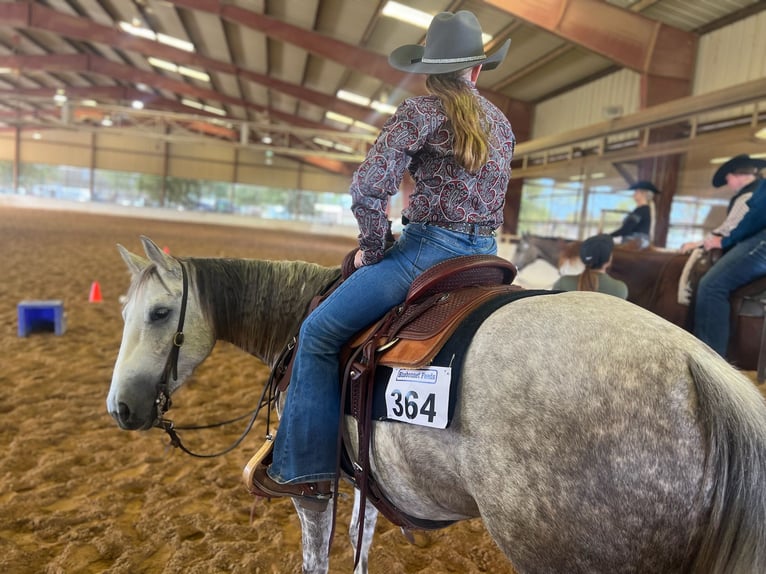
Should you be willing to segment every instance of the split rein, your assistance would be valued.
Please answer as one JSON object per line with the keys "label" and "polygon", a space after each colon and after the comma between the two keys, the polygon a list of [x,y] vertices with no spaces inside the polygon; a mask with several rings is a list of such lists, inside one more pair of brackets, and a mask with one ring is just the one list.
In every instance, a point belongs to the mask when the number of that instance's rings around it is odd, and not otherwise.
{"label": "split rein", "polygon": [[[168,382],[171,377],[173,381],[177,381],[178,360],[181,348],[185,339],[183,330],[188,298],[188,275],[183,262],[179,261],[182,273],[182,297],[178,325],[172,341],[172,347],[166,362],[161,381],[157,387],[157,397],[155,401],[158,416],[152,426],[164,430],[170,437],[169,445],[177,448],[189,455],[199,458],[213,458],[229,453],[239,445],[251,431],[260,409],[265,405],[270,405],[274,399],[269,389],[273,389],[273,372],[262,393],[256,408],[249,412],[229,420],[203,425],[176,426],[172,420],[164,418],[165,413],[170,409],[171,403]],[[220,427],[240,421],[250,416],[250,418],[242,434],[228,447],[218,452],[212,453],[196,453],[185,446],[177,432],[183,430],[202,430]],[[263,401],[268,391],[269,396]]]}

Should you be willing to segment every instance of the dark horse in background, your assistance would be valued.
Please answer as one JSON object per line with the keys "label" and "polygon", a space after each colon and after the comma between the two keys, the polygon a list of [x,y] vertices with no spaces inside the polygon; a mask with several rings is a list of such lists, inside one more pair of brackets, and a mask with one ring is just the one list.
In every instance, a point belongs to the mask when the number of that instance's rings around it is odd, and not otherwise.
{"label": "dark horse in background", "polygon": [[[650,311],[683,328],[688,328],[690,307],[679,303],[678,296],[679,280],[689,255],[673,251],[652,248],[641,249],[630,244],[615,246],[609,274],[625,282],[629,290],[628,300]],[[737,289],[731,298],[731,333],[728,356],[729,360],[738,367],[747,370],[753,370],[757,368],[762,336],[764,313],[760,298],[766,299],[766,276]],[[512,262],[520,269],[538,259],[542,259],[558,268],[566,267],[573,269],[572,261],[579,261],[579,247],[581,242],[555,237],[545,237],[525,234],[520,238]]]}

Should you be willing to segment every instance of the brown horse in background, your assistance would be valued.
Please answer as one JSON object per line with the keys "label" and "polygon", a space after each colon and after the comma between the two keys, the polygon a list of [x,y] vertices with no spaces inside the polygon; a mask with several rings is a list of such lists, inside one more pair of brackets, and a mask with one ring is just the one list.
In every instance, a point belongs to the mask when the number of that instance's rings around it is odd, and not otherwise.
{"label": "brown horse in background", "polygon": [[[625,282],[628,287],[628,300],[650,311],[683,328],[688,329],[690,307],[678,302],[679,281],[689,255],[678,252],[653,248],[639,249],[632,244],[615,246],[609,274]],[[731,335],[728,356],[730,362],[746,370],[755,370],[758,364],[763,324],[763,307],[757,301],[759,294],[766,292],[766,276],[736,290],[731,298]],[[520,239],[512,261],[520,269],[537,259],[541,258],[558,268],[565,266],[571,269],[574,261],[579,262],[579,249],[581,242],[553,237],[542,237],[524,234]]]}

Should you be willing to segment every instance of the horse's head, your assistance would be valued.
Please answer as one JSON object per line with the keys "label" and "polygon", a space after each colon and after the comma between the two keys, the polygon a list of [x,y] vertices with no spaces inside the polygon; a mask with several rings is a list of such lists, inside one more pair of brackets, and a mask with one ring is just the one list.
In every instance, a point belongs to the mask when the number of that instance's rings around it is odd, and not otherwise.
{"label": "horse's head", "polygon": [[541,256],[540,248],[532,241],[532,237],[527,232],[523,233],[518,242],[514,253],[511,259],[511,261],[519,271],[523,268],[532,263]]}
{"label": "horse's head", "polygon": [[134,254],[118,244],[118,249],[132,274],[132,280],[123,309],[124,328],[121,345],[114,369],[110,390],[107,399],[107,409],[122,429],[143,430],[151,428],[162,416],[168,406],[163,403],[191,374],[196,366],[210,353],[215,343],[215,337],[201,310],[195,290],[184,277],[187,273],[182,269],[182,262],[159,249],[150,239],[142,236],[141,240],[148,259]]}

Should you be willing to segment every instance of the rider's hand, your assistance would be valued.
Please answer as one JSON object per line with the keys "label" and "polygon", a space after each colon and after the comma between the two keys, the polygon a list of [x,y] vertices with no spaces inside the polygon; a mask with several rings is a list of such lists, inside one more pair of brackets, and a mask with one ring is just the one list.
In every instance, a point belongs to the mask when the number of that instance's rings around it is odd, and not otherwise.
{"label": "rider's hand", "polygon": [[364,253],[361,249],[356,252],[354,259],[354,265],[357,269],[363,266],[364,265],[363,260]]}
{"label": "rider's hand", "polygon": [[712,249],[717,249],[721,248],[721,240],[723,239],[719,236],[711,236],[704,239],[704,248],[707,252]]}
{"label": "rider's hand", "polygon": [[688,242],[683,244],[680,248],[680,252],[683,253],[688,253],[692,251],[694,249],[703,245],[703,242]]}

